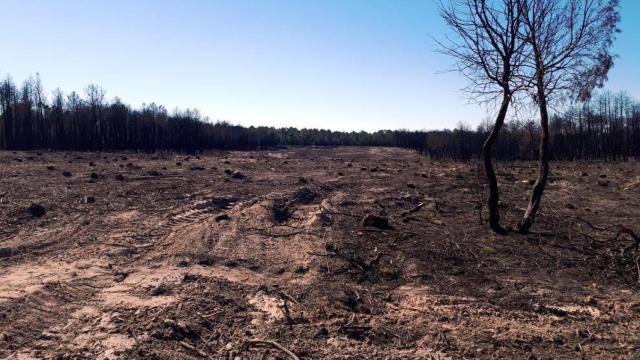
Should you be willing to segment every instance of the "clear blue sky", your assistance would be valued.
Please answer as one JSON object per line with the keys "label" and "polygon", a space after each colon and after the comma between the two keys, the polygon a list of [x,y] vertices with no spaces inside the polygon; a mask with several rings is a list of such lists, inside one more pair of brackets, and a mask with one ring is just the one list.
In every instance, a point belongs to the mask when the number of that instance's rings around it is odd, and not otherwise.
{"label": "clear blue sky", "polygon": [[[459,120],[475,125],[486,116],[486,110],[468,103],[459,91],[465,80],[455,73],[440,73],[451,67],[451,60],[436,52],[431,36],[440,37],[446,33],[433,0],[189,0],[175,1],[129,0],[84,1],[78,0],[0,0],[0,74],[10,73],[17,82],[39,71],[48,92],[58,86],[65,91],[81,90],[90,82],[106,87],[108,97],[118,96],[135,107],[153,101],[169,108],[197,108],[210,117],[240,124],[331,128],[342,130],[373,130],[383,128],[435,129],[454,126]],[[620,56],[610,76],[609,90],[625,90],[640,100],[640,0],[622,0],[622,31],[614,49]]]}

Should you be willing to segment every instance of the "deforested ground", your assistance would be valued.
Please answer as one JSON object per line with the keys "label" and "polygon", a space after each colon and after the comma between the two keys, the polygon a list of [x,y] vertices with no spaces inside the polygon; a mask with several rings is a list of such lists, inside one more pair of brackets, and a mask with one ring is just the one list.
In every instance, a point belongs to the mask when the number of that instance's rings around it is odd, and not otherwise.
{"label": "deforested ground", "polygon": [[[303,148],[256,152],[224,152],[195,156],[168,154],[47,152],[0,152],[0,358],[288,359],[285,349],[301,359],[589,358],[596,359],[640,358],[640,254],[631,234],[618,234],[621,225],[640,233],[640,166],[634,162],[555,162],[540,214],[530,235],[493,235],[485,223],[483,175],[476,162],[435,162],[405,150],[376,148]],[[498,163],[504,222],[515,224],[526,206],[528,191],[536,174],[536,163]]]}

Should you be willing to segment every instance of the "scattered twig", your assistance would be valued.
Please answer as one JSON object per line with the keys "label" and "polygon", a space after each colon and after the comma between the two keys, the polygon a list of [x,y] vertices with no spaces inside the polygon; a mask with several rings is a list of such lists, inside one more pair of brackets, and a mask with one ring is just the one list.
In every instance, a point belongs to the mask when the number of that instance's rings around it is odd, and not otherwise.
{"label": "scattered twig", "polygon": [[298,301],[290,295],[285,292],[281,290],[279,292],[279,296],[284,299],[288,299],[293,302],[293,303],[298,304]]}
{"label": "scattered twig", "polygon": [[419,203],[418,205],[411,209],[404,212],[403,212],[401,216],[404,217],[412,214],[418,211],[423,207],[426,205],[423,203]]}
{"label": "scattered twig", "polygon": [[285,296],[281,299],[283,300],[283,304],[281,308],[286,319],[290,330],[293,330],[293,320],[291,317],[289,308],[288,304],[288,300]]}
{"label": "scattered twig", "polygon": [[8,360],[13,358],[17,355],[18,351],[17,350],[15,351],[8,356],[4,358],[0,359],[3,360]]}
{"label": "scattered twig", "polygon": [[194,346],[190,344],[185,341],[180,341],[180,345],[187,349],[195,352],[199,355],[203,357],[208,358],[209,356],[204,352],[198,349]]}
{"label": "scattered twig", "polygon": [[287,355],[291,359],[295,360],[299,360],[299,357],[289,350],[280,344],[274,341],[254,339],[245,340],[242,346],[243,349],[246,350],[252,346],[261,345],[265,345],[270,346],[279,350]]}

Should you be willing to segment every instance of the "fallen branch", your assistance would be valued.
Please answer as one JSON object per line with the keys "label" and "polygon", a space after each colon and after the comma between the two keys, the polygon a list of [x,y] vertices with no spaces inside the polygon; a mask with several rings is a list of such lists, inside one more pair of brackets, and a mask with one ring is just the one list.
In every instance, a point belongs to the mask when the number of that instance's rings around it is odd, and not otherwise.
{"label": "fallen branch", "polygon": [[414,213],[418,211],[423,207],[426,205],[423,203],[419,203],[418,205],[413,208],[402,213],[401,216],[404,217]]}
{"label": "fallen branch", "polygon": [[591,229],[599,231],[604,231],[609,230],[617,226],[619,225],[612,225],[605,227],[604,228],[593,225],[592,223],[587,220],[583,218],[579,217],[577,220],[583,222],[591,228]]}
{"label": "fallen branch", "polygon": [[[621,256],[619,260],[620,264],[628,266],[631,261],[631,266],[635,265],[635,269],[637,274],[637,282],[640,283],[640,254],[636,254],[640,248],[640,237],[633,229],[621,224],[616,224],[605,227],[599,227],[582,218],[578,218],[578,221],[582,221],[586,224],[593,230],[601,232],[617,228],[617,231],[613,237],[605,241],[597,240],[590,236],[583,234],[581,234],[588,237],[593,241],[603,244],[607,242],[611,242],[625,240],[629,239],[621,239],[622,235],[626,235],[632,239],[633,243],[623,248]],[[626,270],[631,270],[627,268]]]}
{"label": "fallen branch", "polygon": [[335,248],[324,254],[311,252],[308,252],[308,254],[313,256],[328,257],[336,257],[341,259],[359,268],[364,272],[375,272],[375,268],[381,259],[384,254],[380,253],[372,260],[367,262],[356,257],[348,256],[340,252],[338,249]]}
{"label": "fallen branch", "polygon": [[599,227],[594,225],[587,220],[582,218],[578,218],[578,220],[583,222],[588,225],[592,229],[598,231],[605,231],[613,229],[618,228],[616,235],[610,240],[618,240],[621,235],[628,235],[634,240],[634,244],[630,245],[629,247],[625,248],[625,252],[633,248],[640,249],[640,236],[635,233],[632,229],[625,226],[621,224],[616,224],[605,227]]}
{"label": "fallen branch", "polygon": [[289,350],[280,344],[274,341],[254,339],[245,340],[242,346],[244,350],[256,345],[265,345],[270,346],[279,350],[286,354],[289,358],[295,360],[299,360],[299,357]]}
{"label": "fallen branch", "polygon": [[181,341],[180,344],[181,345],[185,348],[187,349],[195,352],[202,357],[208,358],[209,356],[204,352],[198,349],[194,346],[190,344],[185,341]]}

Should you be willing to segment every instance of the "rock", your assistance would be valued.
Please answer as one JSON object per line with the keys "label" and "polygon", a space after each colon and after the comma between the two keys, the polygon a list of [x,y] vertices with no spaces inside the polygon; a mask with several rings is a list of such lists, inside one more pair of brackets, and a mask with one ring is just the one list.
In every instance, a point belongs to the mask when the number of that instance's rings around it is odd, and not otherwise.
{"label": "rock", "polygon": [[41,217],[45,215],[46,213],[46,209],[41,205],[36,203],[32,203],[27,210],[34,217]]}
{"label": "rock", "polygon": [[11,257],[13,253],[13,249],[8,247],[3,247],[5,248],[0,248],[0,258],[4,258]]}
{"label": "rock", "polygon": [[591,337],[592,336],[591,332],[587,329],[578,329],[576,332],[576,333],[580,338],[584,338],[586,339]]}
{"label": "rock", "polygon": [[119,181],[125,181],[125,177],[121,174],[117,174],[115,177],[116,180]]}
{"label": "rock", "polygon": [[228,175],[231,175],[232,174],[232,170],[231,170],[227,168],[227,169],[224,170],[224,173]]}
{"label": "rock", "polygon": [[610,183],[610,181],[606,179],[598,179],[597,184],[602,187],[608,187]]}
{"label": "rock", "polygon": [[325,327],[321,327],[316,333],[314,336],[314,338],[324,338],[329,336],[329,332],[327,328]]}
{"label": "rock", "polygon": [[91,167],[95,167],[96,165],[96,163],[92,161],[89,163],[90,168]]}
{"label": "rock", "polygon": [[160,282],[160,283],[148,291],[147,294],[150,296],[155,296],[166,295],[171,293],[171,289],[168,285],[163,282]]}
{"label": "rock", "polygon": [[200,166],[194,166],[189,169],[192,171],[200,171],[205,170],[205,168]]}
{"label": "rock", "polygon": [[307,187],[303,187],[299,189],[298,189],[294,195],[294,199],[298,202],[304,204],[309,204],[315,200],[317,196],[318,195]]}
{"label": "rock", "polygon": [[312,225],[319,226],[323,227],[332,225],[333,221],[330,215],[321,211],[320,211],[311,216],[311,217],[307,223],[308,225]]}
{"label": "rock", "polygon": [[98,174],[94,172],[93,171],[90,175],[90,178],[96,180],[99,178]]}
{"label": "rock", "polygon": [[200,279],[201,277],[202,276],[197,274],[193,274],[186,272],[188,273],[184,273],[182,280],[183,283],[192,283]]}
{"label": "rock", "polygon": [[302,184],[307,184],[308,182],[308,180],[306,178],[302,177],[300,177],[298,182]]}
{"label": "rock", "polygon": [[85,204],[88,204],[95,203],[96,200],[94,196],[86,196],[84,200]]}
{"label": "rock", "polygon": [[60,336],[54,333],[48,331],[44,331],[40,334],[39,339],[44,340],[53,340],[60,339]]}
{"label": "rock", "polygon": [[148,172],[149,177],[150,176],[152,176],[156,177],[161,175],[162,174],[158,171],[156,170],[152,170]]}
{"label": "rock", "polygon": [[283,199],[276,199],[271,206],[271,213],[273,221],[279,224],[282,224],[288,221],[291,217],[293,213],[294,209],[290,206],[290,202]]}
{"label": "rock", "polygon": [[71,177],[72,175],[72,173],[68,171],[65,171],[61,174],[65,177]]}
{"label": "rock", "polygon": [[362,226],[365,227],[373,227],[381,229],[389,229],[390,227],[389,220],[385,217],[380,216],[372,214],[368,214],[363,218],[362,222]]}
{"label": "rock", "polygon": [[56,167],[52,165],[50,165],[46,167],[47,170],[52,171],[56,169]]}
{"label": "rock", "polygon": [[232,178],[237,179],[244,179],[245,177],[245,175],[240,172],[241,171],[235,170],[231,175]]}
{"label": "rock", "polygon": [[214,265],[216,261],[215,258],[214,258],[210,256],[207,256],[200,259],[199,259],[197,263],[202,266],[212,266]]}
{"label": "rock", "polygon": [[344,173],[342,172],[338,172],[337,175],[340,176],[344,176]]}
{"label": "rock", "polygon": [[222,214],[215,217],[215,221],[218,222],[228,220],[231,218],[226,214]]}
{"label": "rock", "polygon": [[138,170],[142,168],[142,166],[137,165],[130,162],[126,164],[126,167],[131,170]]}
{"label": "rock", "polygon": [[[187,259],[181,259],[176,265],[177,267],[184,268],[190,265],[189,261]],[[185,274],[186,276],[186,273]]]}

